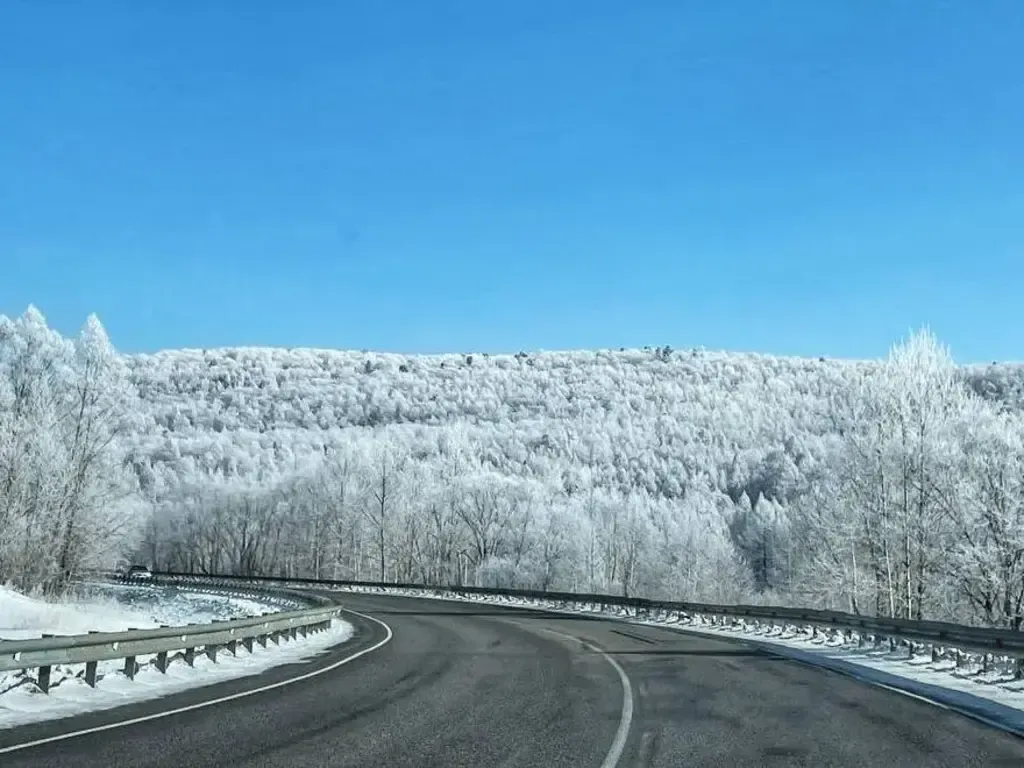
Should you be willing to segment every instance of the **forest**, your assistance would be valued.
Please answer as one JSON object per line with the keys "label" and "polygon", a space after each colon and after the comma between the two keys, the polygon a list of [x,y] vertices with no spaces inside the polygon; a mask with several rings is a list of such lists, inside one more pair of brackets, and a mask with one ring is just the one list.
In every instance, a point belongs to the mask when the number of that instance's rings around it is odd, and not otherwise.
{"label": "forest", "polygon": [[67,590],[84,570],[129,558],[159,569],[570,590],[718,602],[772,603],[1019,628],[1024,614],[1024,367],[1010,364],[958,367],[948,349],[926,328],[898,341],[883,359],[863,361],[805,359],[655,346],[640,349],[494,354],[406,355],[306,349],[232,348],[121,355],[93,315],[74,338],[62,337],[33,306],[18,318],[0,317],[0,583],[52,595]]}

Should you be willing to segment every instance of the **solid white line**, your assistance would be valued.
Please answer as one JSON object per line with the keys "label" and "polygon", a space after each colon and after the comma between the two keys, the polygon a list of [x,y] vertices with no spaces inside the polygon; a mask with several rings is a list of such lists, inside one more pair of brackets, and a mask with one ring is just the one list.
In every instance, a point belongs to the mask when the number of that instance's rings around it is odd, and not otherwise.
{"label": "solid white line", "polygon": [[0,754],[5,754],[46,744],[65,740],[89,734],[110,730],[200,709],[233,700],[272,690],[315,677],[338,668],[378,649],[390,642],[393,636],[391,628],[384,622],[374,617],[344,608],[346,612],[377,623],[384,627],[386,634],[384,639],[372,646],[342,659],[324,668],[271,684],[194,704],[148,715],[57,735],[15,745],[0,748]]}
{"label": "solid white line", "polygon": [[928,698],[925,696],[884,683],[870,680],[859,676],[851,675],[861,682],[865,682],[887,690],[931,705],[946,710],[952,710],[949,706],[939,701]]}
{"label": "solid white line", "polygon": [[616,671],[619,677],[623,692],[623,700],[619,725],[611,746],[605,758],[601,764],[601,768],[615,768],[623,752],[630,730],[634,707],[632,686],[628,677],[619,663],[602,649],[587,641],[569,634],[546,628],[538,628],[542,631],[575,641],[592,651],[600,654]]}

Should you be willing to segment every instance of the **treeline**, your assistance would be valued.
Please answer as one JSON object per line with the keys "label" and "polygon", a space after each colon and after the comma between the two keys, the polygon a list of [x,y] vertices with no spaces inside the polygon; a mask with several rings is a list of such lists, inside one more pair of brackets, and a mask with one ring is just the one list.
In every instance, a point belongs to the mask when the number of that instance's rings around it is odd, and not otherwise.
{"label": "treeline", "polygon": [[622,495],[589,483],[566,492],[559,477],[543,482],[507,477],[482,464],[470,444],[450,431],[443,460],[429,463],[415,460],[415,447],[403,442],[399,431],[387,430],[329,449],[316,471],[287,479],[270,489],[240,488],[228,482],[183,489],[163,502],[147,530],[141,554],[161,568],[242,574],[453,584],[467,584],[669,595],[682,590],[708,600],[735,600],[750,591],[721,508],[732,503],[709,488],[693,490],[685,500],[653,502],[646,494]]}

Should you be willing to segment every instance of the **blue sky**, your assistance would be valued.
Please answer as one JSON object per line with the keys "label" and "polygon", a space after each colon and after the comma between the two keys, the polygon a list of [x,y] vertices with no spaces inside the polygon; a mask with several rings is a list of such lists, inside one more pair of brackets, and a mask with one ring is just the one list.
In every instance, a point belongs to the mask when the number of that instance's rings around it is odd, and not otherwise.
{"label": "blue sky", "polygon": [[878,356],[910,329],[928,323],[960,360],[1021,359],[1024,254],[1024,12],[1019,1],[845,0],[612,2],[607,0],[248,2],[233,0],[13,1],[0,9],[0,313],[17,314],[34,302],[61,331],[72,332],[95,310],[121,350],[253,344],[463,352],[662,344],[843,357]]}

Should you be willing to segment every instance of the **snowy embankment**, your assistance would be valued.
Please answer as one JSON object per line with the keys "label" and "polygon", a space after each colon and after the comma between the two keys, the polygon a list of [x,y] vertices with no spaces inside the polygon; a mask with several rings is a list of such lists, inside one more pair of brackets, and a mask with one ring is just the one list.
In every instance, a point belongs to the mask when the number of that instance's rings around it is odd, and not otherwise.
{"label": "snowy embankment", "polygon": [[[353,625],[336,619],[331,630],[266,648],[255,645],[252,654],[240,647],[236,656],[220,653],[215,664],[204,655],[197,655],[192,668],[178,658],[163,675],[150,662],[151,656],[140,656],[136,661],[142,666],[132,681],[123,675],[123,659],[99,662],[97,688],[91,688],[83,681],[84,665],[54,666],[49,694],[42,694],[33,682],[36,670],[0,672],[0,729],[120,706],[234,678],[257,674],[275,666],[307,660],[352,637]],[[47,634],[70,635],[96,631],[119,631],[225,620],[302,607],[297,602],[271,595],[255,597],[185,590],[174,587],[111,585],[94,585],[87,594],[57,604],[31,598],[0,586],[0,640],[31,639]]]}
{"label": "snowy embankment", "polygon": [[5,587],[0,587],[0,640],[39,638],[42,634],[65,635],[81,634],[91,631],[123,631],[131,628],[140,629],[224,620],[294,607],[296,603],[269,596],[264,600],[207,592],[197,592],[168,587],[103,584],[94,586],[78,597],[59,602],[49,602],[29,597]]}
{"label": "snowy embankment", "polygon": [[[748,642],[771,652],[797,661],[848,675],[868,683],[882,686],[976,718],[996,727],[1024,736],[1024,680],[1015,680],[1013,660],[1000,657],[984,658],[976,654],[962,654],[959,663],[951,649],[939,648],[936,660],[929,650],[910,656],[905,645],[891,651],[887,642],[876,648],[872,641],[861,645],[856,634],[847,642],[839,633],[833,638],[822,632],[813,637],[811,629],[762,625],[740,622],[730,627],[716,626],[694,617],[687,621],[654,618],[642,619],[630,616],[623,611],[554,608],[541,602],[524,599],[502,599],[425,594],[417,591],[389,589],[390,594],[467,602],[490,602],[508,606],[570,614],[600,615],[639,625],[646,625]],[[355,589],[342,589],[338,591],[362,591]]]}

